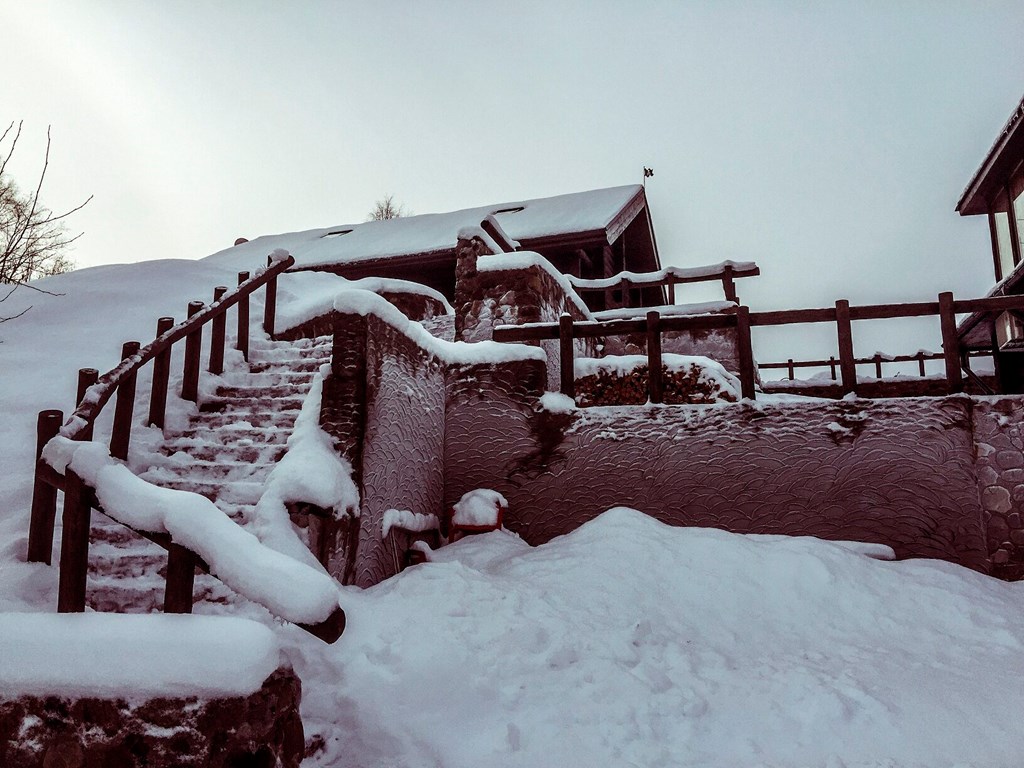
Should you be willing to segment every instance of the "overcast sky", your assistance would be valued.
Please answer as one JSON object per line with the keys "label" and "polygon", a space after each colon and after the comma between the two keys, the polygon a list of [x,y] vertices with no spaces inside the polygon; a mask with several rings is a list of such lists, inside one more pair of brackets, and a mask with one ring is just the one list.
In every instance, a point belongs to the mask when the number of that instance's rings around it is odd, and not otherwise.
{"label": "overcast sky", "polygon": [[85,232],[72,255],[80,266],[158,258],[199,258],[231,244],[234,238],[362,221],[377,198],[388,193],[418,214],[642,181],[643,165],[656,169],[647,191],[663,263],[690,265],[733,259],[758,261],[763,276],[740,283],[741,297],[754,308],[821,306],[843,296],[859,303],[930,298],[943,289],[964,297],[984,294],[993,281],[986,222],[954,214],[959,195],[1024,91],[1024,4],[1017,2],[803,2],[409,3],[0,0],[0,32],[6,61],[0,83],[0,122],[26,121],[15,174],[27,184],[38,170],[48,124],[54,139],[45,199],[56,210],[96,196],[73,222]]}

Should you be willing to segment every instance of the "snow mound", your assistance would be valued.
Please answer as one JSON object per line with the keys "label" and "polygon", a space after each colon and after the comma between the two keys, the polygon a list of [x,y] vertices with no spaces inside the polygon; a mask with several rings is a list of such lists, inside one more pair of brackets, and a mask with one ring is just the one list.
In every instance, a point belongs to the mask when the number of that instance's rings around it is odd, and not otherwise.
{"label": "snow mound", "polygon": [[526,766],[845,766],[1005,766],[1018,764],[1024,741],[1018,714],[1024,703],[1024,685],[1016,674],[1024,645],[1024,584],[1003,583],[939,561],[884,562],[836,544],[808,538],[742,536],[716,530],[669,527],[634,510],[616,508],[562,537],[533,549],[506,531],[474,536],[432,553],[432,560],[366,591],[345,595],[350,622],[343,644],[303,652],[303,716],[308,732],[322,732],[327,744],[317,766],[363,765]]}

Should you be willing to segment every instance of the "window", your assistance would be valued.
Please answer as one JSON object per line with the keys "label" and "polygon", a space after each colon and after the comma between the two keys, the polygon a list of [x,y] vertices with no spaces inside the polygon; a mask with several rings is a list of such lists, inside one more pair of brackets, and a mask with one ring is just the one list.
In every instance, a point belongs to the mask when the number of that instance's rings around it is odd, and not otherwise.
{"label": "window", "polygon": [[993,202],[990,208],[993,216],[994,244],[997,250],[1001,272],[1004,279],[1011,273],[1015,265],[1013,252],[1006,194],[1001,193]]}
{"label": "window", "polygon": [[1024,253],[1024,168],[1019,168],[1012,177],[1010,183],[1010,193],[1013,199],[1012,206],[1013,213],[1015,220],[1018,237],[1018,253]]}
{"label": "window", "polygon": [[1024,327],[1018,318],[1014,315],[1008,312],[1004,312],[997,318],[996,325],[996,330],[997,342],[1000,349],[1013,348],[1019,348],[1024,340]]}

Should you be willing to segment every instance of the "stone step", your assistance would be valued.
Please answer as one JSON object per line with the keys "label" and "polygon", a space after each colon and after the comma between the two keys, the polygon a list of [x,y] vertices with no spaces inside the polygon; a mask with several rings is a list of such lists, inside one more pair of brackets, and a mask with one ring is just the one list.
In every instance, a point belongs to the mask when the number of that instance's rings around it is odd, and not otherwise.
{"label": "stone step", "polygon": [[[238,444],[209,444],[181,446],[169,443],[164,446],[164,451],[172,460],[185,456],[191,461],[210,463],[247,463],[271,465],[279,461],[286,451],[284,443]],[[175,467],[174,463],[161,466]]]}
{"label": "stone step", "polygon": [[257,383],[241,385],[222,386],[217,389],[214,401],[227,400],[244,400],[270,398],[277,399],[288,399],[300,396],[304,397],[309,388],[308,384],[304,386],[299,384],[291,383],[264,385]]}
{"label": "stone step", "polygon": [[221,429],[228,428],[250,429],[255,428],[262,429],[273,428],[286,430],[285,439],[290,432],[298,415],[298,410],[277,412],[265,411],[251,413],[230,411],[201,414],[193,423],[193,428]]}
{"label": "stone step", "polygon": [[94,575],[120,579],[144,578],[151,574],[156,574],[162,577],[166,574],[167,552],[154,544],[156,552],[128,550],[122,550],[115,548],[111,551],[98,552],[98,547],[90,547],[88,572]]}
{"label": "stone step", "polygon": [[162,486],[167,480],[191,479],[203,483],[218,482],[222,484],[237,481],[263,481],[274,466],[272,463],[227,462],[205,461],[194,459],[187,463],[169,464],[152,467],[140,475],[143,479]]}
{"label": "stone step", "polygon": [[308,385],[312,381],[315,371],[311,370],[305,371],[293,371],[283,367],[279,367],[257,372],[247,371],[234,371],[223,374],[221,378],[229,386],[248,386],[257,387],[285,385],[308,389]]}
{"label": "stone step", "polygon": [[257,374],[270,373],[278,373],[286,371],[293,373],[305,373],[311,375],[319,370],[324,361],[306,358],[301,358],[289,361],[254,361],[250,363],[250,371]]}
{"label": "stone step", "polygon": [[296,393],[292,390],[285,396],[276,397],[260,394],[243,397],[210,398],[203,402],[199,409],[201,413],[277,412],[299,410],[304,402],[304,396]]}
{"label": "stone step", "polygon": [[[90,574],[87,585],[86,600],[88,606],[99,612],[143,613],[162,612],[165,582],[161,576],[154,575],[143,578],[124,579]],[[241,599],[221,581],[205,574],[196,574],[193,594],[194,604],[201,603],[227,605]]]}
{"label": "stone step", "polygon": [[203,426],[201,421],[197,424],[164,443],[165,450],[172,452],[178,450],[190,451],[190,450],[218,445],[225,446],[257,446],[284,445],[288,437],[288,432],[275,427],[265,428],[225,426],[211,428]]}

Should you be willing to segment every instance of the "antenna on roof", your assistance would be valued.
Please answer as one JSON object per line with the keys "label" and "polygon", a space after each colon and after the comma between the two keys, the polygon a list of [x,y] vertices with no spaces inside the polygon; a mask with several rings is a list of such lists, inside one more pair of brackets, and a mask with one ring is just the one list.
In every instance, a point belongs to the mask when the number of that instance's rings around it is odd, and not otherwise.
{"label": "antenna on roof", "polygon": [[653,169],[648,167],[644,166],[643,171],[643,183],[646,187],[646,181],[648,177],[653,177],[654,173]]}

